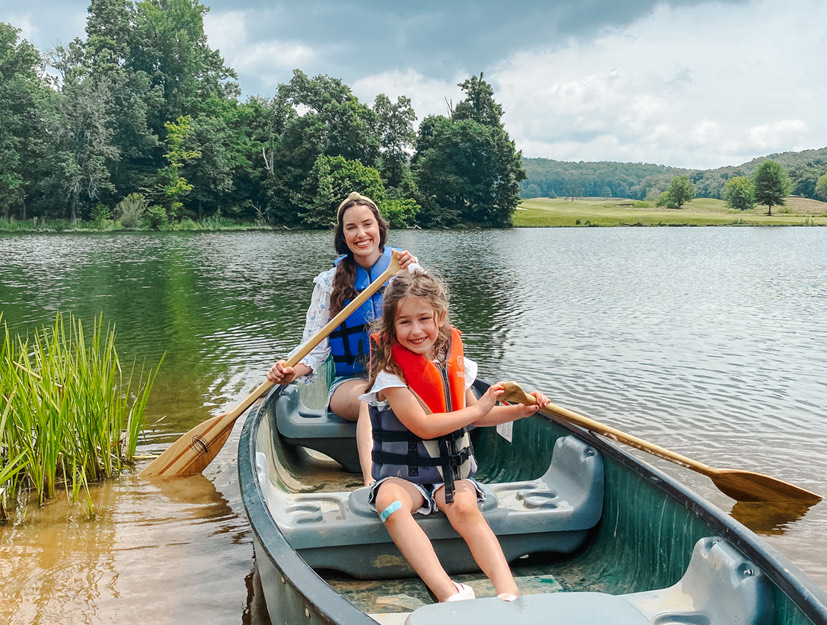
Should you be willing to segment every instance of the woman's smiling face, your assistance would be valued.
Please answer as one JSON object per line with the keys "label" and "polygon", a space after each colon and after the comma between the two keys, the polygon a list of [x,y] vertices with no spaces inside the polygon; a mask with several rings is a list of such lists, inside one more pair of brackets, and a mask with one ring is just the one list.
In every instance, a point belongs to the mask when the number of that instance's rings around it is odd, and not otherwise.
{"label": "woman's smiling face", "polygon": [[342,216],[342,223],[346,244],[353,254],[355,262],[364,268],[368,269],[376,262],[381,254],[379,247],[380,243],[380,232],[379,225],[370,207],[361,204],[357,204],[347,209]]}

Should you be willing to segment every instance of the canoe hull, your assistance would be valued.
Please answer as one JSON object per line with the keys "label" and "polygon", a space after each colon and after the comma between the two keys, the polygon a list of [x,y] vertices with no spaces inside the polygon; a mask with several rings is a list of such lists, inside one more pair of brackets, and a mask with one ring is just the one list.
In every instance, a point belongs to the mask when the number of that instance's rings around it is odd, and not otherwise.
{"label": "canoe hull", "polygon": [[[482,479],[492,482],[536,479],[550,463],[551,452],[558,439],[573,435],[598,451],[603,459],[604,491],[601,522],[590,532],[584,547],[547,565],[552,573],[540,581],[560,580],[556,589],[605,595],[631,597],[637,594],[659,592],[681,582],[699,540],[711,537],[723,540],[764,575],[772,604],[772,613],[761,625],[827,624],[827,596],[783,557],[744,527],[677,482],[609,442],[571,426],[538,416],[516,423],[511,443],[487,428],[474,443],[481,455],[494,461],[480,467]],[[261,483],[300,491],[316,488],[301,481],[282,458],[295,452],[280,446],[276,425],[275,400],[256,405],[246,421],[239,446],[239,469],[242,498],[255,535],[256,561],[272,623],[320,622],[360,625],[375,622],[349,594],[347,601],[328,579],[323,579],[294,549],[274,519]],[[525,604],[554,600],[525,595]],[[416,609],[417,619],[439,606]],[[564,601],[575,602],[579,599],[568,597]]]}

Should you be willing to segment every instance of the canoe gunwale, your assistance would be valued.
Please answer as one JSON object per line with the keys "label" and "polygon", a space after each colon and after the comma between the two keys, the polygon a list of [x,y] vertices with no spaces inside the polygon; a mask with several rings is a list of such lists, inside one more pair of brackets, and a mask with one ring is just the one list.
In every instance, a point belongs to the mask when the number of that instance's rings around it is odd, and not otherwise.
{"label": "canoe gunwale", "polygon": [[[263,402],[251,412],[245,421],[239,442],[238,461],[239,480],[243,503],[252,530],[273,566],[280,571],[286,582],[312,610],[322,623],[336,624],[346,622],[350,625],[377,625],[374,620],[357,609],[323,581],[318,575],[292,548],[277,526],[266,505],[255,474],[256,432],[261,419],[266,415],[271,401],[277,397],[277,393],[271,392]],[[256,553],[257,558],[263,554]]]}
{"label": "canoe gunwale", "polygon": [[[816,625],[827,624],[827,593],[806,576],[790,561],[776,550],[704,498],[657,468],[636,457],[615,443],[552,415],[541,415],[591,445],[696,515],[758,567],[775,586],[808,618]],[[322,623],[357,625],[375,625],[375,621],[355,607],[326,583],[293,549],[279,529],[265,503],[255,470],[256,436],[261,420],[266,417],[271,403],[278,396],[275,389],[261,402],[254,406],[244,423],[238,448],[238,469],[242,499],[252,530],[265,553],[256,553],[256,557],[266,556],[274,568],[279,570],[287,583]],[[484,390],[488,385],[480,380],[478,387]]]}

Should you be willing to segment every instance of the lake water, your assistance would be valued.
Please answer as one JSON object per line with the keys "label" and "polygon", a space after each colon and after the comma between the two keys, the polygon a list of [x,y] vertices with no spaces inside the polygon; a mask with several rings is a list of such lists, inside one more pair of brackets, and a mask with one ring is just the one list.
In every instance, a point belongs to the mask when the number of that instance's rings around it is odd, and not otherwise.
{"label": "lake water", "polygon": [[[514,380],[547,393],[556,403],[717,468],[752,469],[827,495],[827,228],[585,228],[458,232],[392,231],[390,243],[411,250],[446,279],[451,296],[453,323],[463,331],[467,353],[479,362],[484,378]],[[71,312],[89,324],[98,313],[116,325],[120,358],[154,363],[167,354],[146,415],[151,427],[138,453],[156,453],[198,422],[231,409],[260,383],[273,360],[286,355],[299,341],[314,276],[329,265],[333,255],[331,233],[283,232],[0,236],[0,309],[13,332],[25,333],[52,321],[56,311]],[[128,475],[92,490],[98,516],[91,520],[60,496],[41,508],[31,507],[24,522],[0,527],[0,621],[17,624],[42,623],[266,623],[253,569],[252,536],[241,505],[234,460],[241,419],[228,443],[202,476],[151,484]],[[821,502],[797,520],[761,517],[749,523],[820,585],[827,588],[827,503]],[[728,513],[734,506],[707,478],[639,452],[634,453],[684,481]]]}

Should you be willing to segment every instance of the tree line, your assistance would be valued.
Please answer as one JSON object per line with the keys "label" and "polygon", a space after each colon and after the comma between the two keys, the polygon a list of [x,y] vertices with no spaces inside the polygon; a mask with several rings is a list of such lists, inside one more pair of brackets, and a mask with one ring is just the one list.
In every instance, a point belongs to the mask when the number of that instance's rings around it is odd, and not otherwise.
{"label": "tree line", "polygon": [[564,162],[540,158],[524,160],[527,176],[520,186],[522,197],[614,197],[657,201],[677,176],[685,176],[694,188],[694,197],[727,199],[727,185],[730,180],[742,178],[752,179],[763,163],[770,161],[779,163],[789,181],[789,193],[809,198],[827,201],[827,148],[768,155],[737,166],[730,166],[707,170],[696,170],[641,163],[589,162]]}
{"label": "tree line", "polygon": [[353,189],[375,198],[393,225],[433,227],[466,224],[507,227],[519,201],[519,183],[525,176],[520,155],[501,123],[503,113],[482,73],[460,83],[464,98],[442,115],[427,115],[418,126],[410,98],[379,95],[371,105],[359,101],[342,80],[324,75],[310,77],[297,68],[289,81],[275,86],[273,97],[251,97],[242,102],[235,72],[208,43],[202,24],[208,8],[195,0],[90,0],[85,40],[78,38],[44,54],[20,36],[20,29],[0,22],[0,216],[9,219],[119,220],[124,226],[164,228],[168,223],[221,217],[289,227],[324,228],[334,223],[337,204]]}

